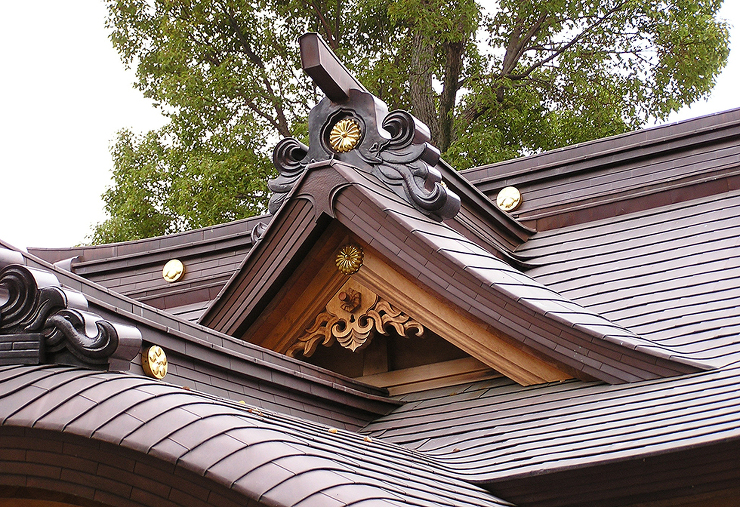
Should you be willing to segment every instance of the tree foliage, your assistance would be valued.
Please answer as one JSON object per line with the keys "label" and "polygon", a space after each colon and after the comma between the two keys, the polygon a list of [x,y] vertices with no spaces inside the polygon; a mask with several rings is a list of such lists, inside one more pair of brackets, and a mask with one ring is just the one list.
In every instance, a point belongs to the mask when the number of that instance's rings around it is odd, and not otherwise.
{"label": "tree foliage", "polygon": [[728,26],[716,17],[723,0],[493,0],[484,8],[473,0],[210,0],[108,0],[110,38],[126,64],[137,67],[137,87],[157,104],[171,121],[164,129],[141,136],[122,130],[113,148],[114,184],[103,196],[110,219],[94,228],[94,243],[139,238],[213,224],[262,212],[269,197],[266,187],[271,146],[282,136],[306,137],[306,114],[321,95],[299,69],[297,37],[307,31],[318,31],[368,89],[393,108],[408,109],[431,128],[433,141],[454,166],[461,169],[632,130],[708,95],[728,55]]}

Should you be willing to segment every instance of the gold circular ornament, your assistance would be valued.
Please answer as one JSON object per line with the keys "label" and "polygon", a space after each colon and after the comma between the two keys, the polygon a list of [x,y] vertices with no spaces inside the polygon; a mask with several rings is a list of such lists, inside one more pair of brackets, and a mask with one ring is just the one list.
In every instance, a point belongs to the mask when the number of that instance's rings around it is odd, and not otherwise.
{"label": "gold circular ornament", "polygon": [[154,345],[146,349],[142,353],[142,367],[146,375],[155,378],[160,379],[164,378],[167,373],[168,367],[168,362],[164,351],[160,346]]}
{"label": "gold circular ornament", "polygon": [[181,279],[184,273],[184,266],[181,261],[176,259],[172,259],[166,263],[163,269],[162,274],[163,278],[168,282],[172,283],[177,281]]}
{"label": "gold circular ornament", "polygon": [[361,135],[360,127],[354,120],[348,119],[342,119],[334,125],[330,133],[329,140],[331,147],[337,152],[342,153],[350,151],[357,146]]}
{"label": "gold circular ornament", "polygon": [[339,271],[346,275],[350,275],[355,273],[359,270],[363,263],[364,255],[362,248],[359,246],[350,244],[343,246],[337,255],[336,260],[336,264]]}
{"label": "gold circular ornament", "polygon": [[507,212],[511,212],[517,209],[521,205],[522,199],[520,191],[516,188],[512,186],[509,186],[504,188],[498,193],[496,202],[498,207],[502,210]]}

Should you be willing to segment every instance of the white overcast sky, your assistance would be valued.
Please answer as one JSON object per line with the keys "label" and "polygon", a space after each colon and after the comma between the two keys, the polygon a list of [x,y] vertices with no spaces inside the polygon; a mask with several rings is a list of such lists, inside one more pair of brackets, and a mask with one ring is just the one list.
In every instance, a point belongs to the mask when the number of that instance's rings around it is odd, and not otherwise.
{"label": "white overcast sky", "polygon": [[[132,87],[134,72],[125,70],[108,39],[104,24],[106,8],[101,0],[0,0],[0,105],[0,239],[20,248],[72,246],[84,242],[94,224],[105,219],[100,196],[110,183],[111,160],[108,148],[118,130],[127,127],[140,133],[164,125],[164,120],[143,96]],[[732,48],[730,60],[709,101],[699,103],[673,116],[671,122],[740,107],[737,84],[740,80],[740,1],[726,0],[720,16],[739,28],[732,28]]]}

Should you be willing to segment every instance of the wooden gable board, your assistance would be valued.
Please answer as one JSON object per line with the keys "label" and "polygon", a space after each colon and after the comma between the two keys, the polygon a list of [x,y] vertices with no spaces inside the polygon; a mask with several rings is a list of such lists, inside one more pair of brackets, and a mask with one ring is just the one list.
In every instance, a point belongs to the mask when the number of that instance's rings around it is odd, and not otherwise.
{"label": "wooden gable board", "polygon": [[[699,363],[680,358],[675,363],[670,350],[649,349],[649,343],[549,291],[473,244],[465,241],[451,229],[429,220],[369,178],[347,165],[333,162],[312,165],[269,227],[262,241],[250,252],[241,268],[201,320],[203,324],[284,351],[288,342],[309,325],[323,305],[344,282],[340,276],[331,277],[331,257],[325,258],[330,249],[339,247],[341,232],[328,232],[334,239],[321,238],[331,215],[367,247],[369,264],[355,276],[414,317],[440,332],[441,336],[491,367],[527,384],[576,376],[620,382],[695,371]],[[527,376],[509,363],[516,354],[524,354],[528,360],[513,360],[517,364],[529,363],[532,370]],[[451,305],[447,320],[427,310],[441,305]],[[313,272],[327,273],[312,287]],[[370,276],[373,259],[377,259],[375,276]],[[409,279],[403,290],[398,290],[398,282]],[[302,269],[296,259],[297,251],[301,253]],[[334,187],[327,188],[325,182],[334,181]]]}

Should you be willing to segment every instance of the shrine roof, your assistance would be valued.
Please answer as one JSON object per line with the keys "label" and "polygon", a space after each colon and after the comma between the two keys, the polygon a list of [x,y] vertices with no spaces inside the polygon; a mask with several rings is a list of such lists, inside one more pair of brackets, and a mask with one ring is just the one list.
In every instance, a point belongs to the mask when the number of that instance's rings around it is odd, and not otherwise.
{"label": "shrine roof", "polygon": [[[303,416],[309,419],[324,421],[338,426],[357,429],[380,414],[387,413],[398,404],[386,398],[386,391],[346,378],[323,369],[265,349],[180,318],[126,297],[86,279],[50,264],[32,255],[10,249],[9,245],[0,242],[0,268],[14,263],[54,275],[64,289],[81,293],[92,311],[110,321],[138,328],[145,343],[159,345],[167,351],[170,364],[169,380],[187,387],[218,395],[228,399],[247,399],[253,404]],[[131,371],[143,374],[138,355],[131,367]]]}
{"label": "shrine roof", "polygon": [[542,153],[466,170],[461,173],[492,200],[502,188],[511,185],[517,187],[522,195],[522,204],[512,215],[540,231],[622,215],[716,194],[740,187],[740,143],[740,108],[720,113],[605,138]]}
{"label": "shrine roof", "polygon": [[[313,204],[327,199],[311,192],[320,191],[332,196],[331,212],[337,221],[400,268],[406,274],[446,300],[525,346],[591,377],[614,382],[622,382],[689,372],[711,366],[679,353],[669,347],[653,343],[571,301],[536,281],[463,236],[447,224],[424,215],[373,177],[342,162],[329,161],[310,167],[288,198],[284,206],[268,228],[262,241],[246,258],[242,266],[204,315],[204,324],[230,334],[241,335],[264,303],[259,301],[270,293],[270,287],[279,283],[279,271],[287,269],[296,252],[303,248],[320,222],[318,218],[324,211]],[[278,250],[284,252],[279,261],[271,257]],[[327,189],[326,181],[334,181],[332,189]]]}
{"label": "shrine roof", "polygon": [[[258,216],[218,225],[170,235],[113,244],[67,248],[28,248],[29,253],[126,296],[194,322],[220,290],[242,261],[253,245],[252,234],[255,227],[268,221],[270,217]],[[174,258],[182,262],[185,270],[182,278],[173,283],[165,280],[162,275],[165,264]]]}
{"label": "shrine roof", "polygon": [[[660,379],[618,386],[574,381],[527,387],[520,386],[504,378],[410,394],[400,397],[406,404],[369,425],[362,431],[372,437],[422,452],[472,483],[479,484],[511,501],[537,505],[597,504],[612,495],[626,504],[630,496],[651,488],[668,490],[718,481],[707,468],[731,461],[740,446],[740,397],[736,388],[740,378],[740,369],[735,364],[722,369],[666,379]],[[580,475],[579,487],[572,489],[564,485]],[[673,470],[672,474],[656,474],[657,470]]]}
{"label": "shrine roof", "polygon": [[536,268],[526,271],[528,275],[575,302],[630,330],[656,346],[667,347],[683,356],[718,366],[734,363],[740,359],[740,312],[737,305],[740,288],[740,190],[733,190],[708,199],[700,198],[650,210],[539,233],[519,251]]}
{"label": "shrine roof", "polygon": [[369,507],[375,505],[435,507],[448,506],[492,507],[510,505],[481,488],[467,483],[420,454],[396,445],[374,440],[358,434],[233,401],[229,401],[140,376],[59,366],[1,366],[0,371],[0,427],[16,426],[55,431],[110,443],[194,472],[263,504],[282,507],[345,506],[352,505]]}
{"label": "shrine roof", "polygon": [[143,258],[145,262],[152,262],[154,256],[165,251],[169,257],[174,252],[181,252],[187,256],[187,249],[199,247],[205,244],[239,238],[243,242],[251,243],[250,236],[253,229],[257,224],[268,221],[270,217],[265,215],[261,215],[207,227],[155,237],[117,243],[98,245],[88,245],[65,248],[39,248],[29,247],[28,252],[48,262],[53,263],[73,258],[73,265],[93,265],[108,262],[118,262],[111,269],[128,266],[134,263],[134,259]]}

